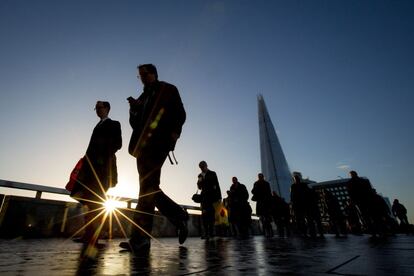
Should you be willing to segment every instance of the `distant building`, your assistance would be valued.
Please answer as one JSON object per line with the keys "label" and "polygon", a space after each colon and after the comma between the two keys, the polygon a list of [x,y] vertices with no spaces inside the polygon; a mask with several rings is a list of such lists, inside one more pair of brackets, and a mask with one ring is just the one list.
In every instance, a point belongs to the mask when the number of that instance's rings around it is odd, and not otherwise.
{"label": "distant building", "polygon": [[262,95],[258,95],[258,111],[259,125],[260,147],[261,165],[262,171],[267,181],[271,184],[271,189],[288,202],[290,201],[290,187],[292,183],[292,178],[291,173],[281,146],[268,112]]}
{"label": "distant building", "polygon": [[329,217],[325,211],[325,206],[324,199],[322,195],[324,190],[331,192],[337,199],[339,203],[341,210],[344,211],[346,203],[349,199],[349,195],[347,185],[349,179],[341,179],[321,182],[317,182],[309,184],[309,187],[313,188],[317,193],[319,195],[318,204],[322,221],[322,222],[329,223]]}
{"label": "distant building", "polygon": [[[321,217],[326,221],[330,219],[324,216],[322,193],[323,190],[328,190],[336,197],[338,201],[342,211],[343,211],[345,207],[348,200],[350,199],[347,186],[349,178],[345,179],[340,179],[328,181],[313,183],[309,184],[309,188],[310,187],[317,191],[320,197],[318,203],[321,214]],[[389,208],[391,208],[389,197],[385,197],[381,194],[378,194],[383,197]]]}
{"label": "distant building", "polygon": [[341,210],[344,210],[346,203],[349,199],[349,195],[347,185],[349,178],[347,179],[341,179],[321,182],[317,182],[309,184],[309,187],[313,188],[320,195],[319,206],[322,214],[323,210],[322,203],[322,190],[326,190],[332,193],[338,200]]}

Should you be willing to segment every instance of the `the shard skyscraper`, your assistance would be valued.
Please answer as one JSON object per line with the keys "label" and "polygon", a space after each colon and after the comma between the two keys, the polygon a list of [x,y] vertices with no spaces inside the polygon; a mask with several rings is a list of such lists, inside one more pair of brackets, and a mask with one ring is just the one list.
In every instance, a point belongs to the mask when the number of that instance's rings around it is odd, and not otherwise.
{"label": "the shard skyscraper", "polygon": [[288,202],[290,201],[290,188],[292,181],[291,173],[278,138],[270,118],[262,95],[258,95],[258,108],[259,128],[260,142],[261,164],[262,172],[264,175],[266,180],[270,183],[272,191],[274,191]]}

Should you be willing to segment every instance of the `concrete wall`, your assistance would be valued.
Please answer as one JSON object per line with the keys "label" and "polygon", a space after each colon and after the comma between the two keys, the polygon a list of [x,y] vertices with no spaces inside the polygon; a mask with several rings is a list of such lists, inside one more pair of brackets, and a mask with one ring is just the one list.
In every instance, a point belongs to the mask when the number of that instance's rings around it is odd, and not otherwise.
{"label": "concrete wall", "polygon": [[[77,203],[43,199],[39,199],[15,196],[8,196],[0,195],[0,202],[2,202],[0,213],[0,238],[14,238],[18,237],[31,238],[58,237],[70,237],[77,234],[83,234],[80,230],[84,224],[81,205]],[[129,236],[131,230],[133,226],[131,222],[126,218],[118,215],[118,222],[113,216],[111,228],[109,218],[102,230],[102,237],[122,237]],[[176,229],[164,216],[155,216],[152,234],[155,237],[171,237],[176,236]],[[191,214],[188,222],[189,236],[200,236],[201,230],[201,216],[196,214]],[[257,221],[253,219],[252,230],[252,234],[260,234],[261,232]],[[119,209],[131,220],[134,213],[132,209]]]}

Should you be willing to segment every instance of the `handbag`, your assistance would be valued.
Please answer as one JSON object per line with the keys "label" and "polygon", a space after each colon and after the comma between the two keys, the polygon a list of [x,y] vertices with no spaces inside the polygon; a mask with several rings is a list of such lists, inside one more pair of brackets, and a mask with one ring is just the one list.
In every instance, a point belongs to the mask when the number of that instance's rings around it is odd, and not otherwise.
{"label": "handbag", "polygon": [[202,198],[201,194],[198,193],[198,188],[197,191],[194,195],[193,193],[192,200],[196,203],[201,203]]}
{"label": "handbag", "polygon": [[228,211],[224,206],[223,202],[219,201],[215,203],[214,202],[213,206],[215,210],[215,225],[223,225],[227,226],[229,225],[228,216]]}
{"label": "handbag", "polygon": [[73,189],[78,179],[79,173],[80,172],[84,162],[84,157],[82,157],[76,164],[72,171],[70,175],[69,181],[64,188],[70,192],[72,192]]}

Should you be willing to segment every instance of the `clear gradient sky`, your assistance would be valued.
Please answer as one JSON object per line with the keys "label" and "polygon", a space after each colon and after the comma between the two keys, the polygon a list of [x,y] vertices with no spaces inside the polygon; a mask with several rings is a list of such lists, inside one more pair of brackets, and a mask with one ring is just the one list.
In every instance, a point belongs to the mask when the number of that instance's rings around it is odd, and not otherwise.
{"label": "clear gradient sky", "polygon": [[121,122],[124,147],[118,152],[119,185],[110,193],[134,198],[138,193],[138,177],[134,158],[128,155],[127,150],[131,129],[128,123],[128,96],[138,96],[143,86],[136,77],[136,65],[153,62],[158,68],[160,79],[175,84],[180,91],[187,113],[187,120],[176,149],[179,166],[171,166],[167,161],[163,168],[161,188],[180,204],[192,204],[191,195],[195,192],[199,160],[206,160],[219,177],[223,196],[230,185],[232,176],[237,176],[250,190],[260,168],[257,94],[262,93],[290,167],[317,182],[347,177],[350,168],[369,178],[376,189],[391,200],[398,198],[408,208],[410,220],[414,222],[413,178],[414,158],[414,130],[412,121],[414,117],[414,1],[328,1],[189,1],[66,1],[0,0],[0,179],[59,187],[63,188],[74,165],[85,152],[92,130],[98,119],[93,109],[96,100],[109,100],[112,106],[110,117]]}

